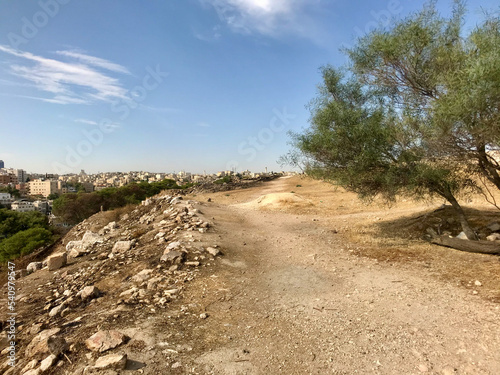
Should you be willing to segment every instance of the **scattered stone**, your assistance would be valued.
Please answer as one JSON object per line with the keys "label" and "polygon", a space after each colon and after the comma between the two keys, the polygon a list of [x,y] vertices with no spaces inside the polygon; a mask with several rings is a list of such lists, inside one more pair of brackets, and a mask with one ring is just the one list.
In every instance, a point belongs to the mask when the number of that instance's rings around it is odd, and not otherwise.
{"label": "scattered stone", "polygon": [[28,363],[21,371],[22,374],[26,373],[26,372],[35,368],[38,364],[38,360],[34,359],[29,362]]}
{"label": "scattered stone", "polygon": [[162,257],[161,256],[160,261],[166,262],[172,264],[180,264],[184,261],[185,257],[185,253],[177,251],[169,251],[164,253]]}
{"label": "scattered stone", "polygon": [[53,354],[51,354],[41,362],[40,369],[42,373],[45,372],[51,368],[57,361],[57,356]]}
{"label": "scattered stone", "polygon": [[[41,370],[39,369],[32,369],[24,373],[22,374],[24,375],[39,375],[41,374]],[[4,374],[7,375],[7,372]],[[16,368],[11,368],[14,369]]]}
{"label": "scattered stone", "polygon": [[174,362],[176,363],[172,364],[171,368],[174,369],[181,367],[182,367],[182,364],[179,362]]}
{"label": "scattered stone", "polygon": [[107,224],[107,225],[102,228],[105,230],[106,230],[110,231],[118,228],[117,222],[113,221]]}
{"label": "scattered stone", "polygon": [[46,354],[50,353],[48,343],[48,339],[53,336],[57,335],[61,330],[60,328],[54,328],[52,329],[44,330],[34,337],[26,349],[26,357],[33,357],[39,354]]}
{"label": "scattered stone", "polygon": [[482,283],[479,281],[477,280],[473,283],[477,286],[482,286]]}
{"label": "scattered stone", "polygon": [[112,249],[112,252],[115,253],[121,253],[126,252],[130,250],[132,246],[132,241],[117,241],[114,245]]}
{"label": "scattered stone", "polygon": [[199,315],[200,319],[207,319],[209,315],[207,313],[203,313]]}
{"label": "scattered stone", "polygon": [[99,289],[95,286],[87,286],[79,292],[79,294],[82,300],[84,301],[93,299],[99,297],[100,293]]}
{"label": "scattered stone", "polygon": [[127,354],[111,354],[98,358],[95,364],[94,368],[99,370],[110,369],[122,370],[126,368],[125,367],[127,362]]}
{"label": "scattered stone", "polygon": [[153,271],[152,269],[145,269],[143,270],[134,276],[132,277],[132,281],[136,283],[140,284],[146,281],[150,278]]}
{"label": "scattered stone", "polygon": [[494,233],[490,235],[485,238],[489,241],[495,241],[500,240],[500,233]]}
{"label": "scattered stone", "polygon": [[50,313],[49,311],[49,316],[52,317],[54,317],[60,315],[61,311],[66,307],[64,303],[62,303],[62,304],[55,307],[51,309]]}
{"label": "scattered stone", "polygon": [[65,253],[57,253],[59,254],[54,254],[48,257],[47,260],[47,264],[49,271],[51,271],[59,269],[67,264],[67,254]]}
{"label": "scattered stone", "polygon": [[216,248],[212,247],[208,247],[207,246],[206,251],[209,253],[213,256],[216,256],[220,254],[220,250]]}
{"label": "scattered stone", "polygon": [[92,231],[87,231],[84,235],[82,239],[82,243],[84,247],[89,247],[95,244],[96,243],[102,243],[103,241],[103,239],[99,234],[91,232]]}
{"label": "scattered stone", "polygon": [[33,262],[29,263],[26,269],[28,273],[32,273],[43,268],[43,263],[41,262]]}
{"label": "scattered stone", "polygon": [[455,237],[458,239],[464,240],[468,240],[468,239],[465,233],[463,231],[461,232],[460,233],[460,234]]}
{"label": "scattered stone", "polygon": [[91,336],[90,338],[85,341],[87,348],[93,351],[103,352],[116,347],[125,343],[127,339],[125,335],[118,331],[114,330],[107,330],[103,331],[100,331]]}
{"label": "scattered stone", "polygon": [[427,372],[429,371],[427,365],[424,364],[420,364],[418,367],[419,371],[423,373]]}
{"label": "scattered stone", "polygon": [[176,242],[172,242],[166,247],[166,251],[169,251],[179,249],[182,245],[180,241],[174,241]]}
{"label": "scattered stone", "polygon": [[193,261],[189,262],[185,262],[185,265],[189,266],[198,267],[200,264],[200,262],[196,261]]}

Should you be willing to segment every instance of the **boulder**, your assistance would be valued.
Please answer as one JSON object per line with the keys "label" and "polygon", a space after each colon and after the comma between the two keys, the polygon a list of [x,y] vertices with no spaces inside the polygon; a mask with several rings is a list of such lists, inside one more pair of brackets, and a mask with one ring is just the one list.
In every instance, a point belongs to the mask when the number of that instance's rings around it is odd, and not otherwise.
{"label": "boulder", "polygon": [[110,369],[121,370],[125,369],[127,361],[127,354],[111,354],[98,358],[95,364],[94,368],[99,370]]}
{"label": "boulder", "polygon": [[116,347],[125,343],[127,338],[124,334],[118,331],[114,330],[103,330],[105,331],[100,331],[91,336],[90,338],[85,341],[87,348],[93,351],[99,352],[103,352]]}
{"label": "boulder", "polygon": [[120,253],[125,252],[131,249],[132,245],[132,241],[117,241],[114,245],[112,249],[112,252],[115,253]]}
{"label": "boulder", "polygon": [[160,259],[160,261],[166,262],[170,264],[180,264],[184,261],[185,257],[185,253],[177,251],[166,251]]}
{"label": "boulder", "polygon": [[206,250],[209,253],[213,256],[216,256],[220,254],[220,250],[216,249],[218,248],[211,247],[207,247]]}
{"label": "boulder", "polygon": [[489,241],[495,241],[500,240],[500,233],[494,233],[490,235],[485,238]]}
{"label": "boulder", "polygon": [[82,244],[84,248],[88,248],[96,243],[102,243],[103,239],[99,234],[91,232],[92,231],[87,231],[84,235],[82,239]]}
{"label": "boulder", "polygon": [[51,309],[50,313],[49,311],[49,316],[52,317],[58,316],[64,309],[66,307],[64,303],[62,303],[62,304],[55,307]]}
{"label": "boulder", "polygon": [[43,263],[41,262],[32,262],[30,263],[29,263],[26,269],[28,273],[32,273],[42,268],[43,267]]}
{"label": "boulder", "polygon": [[174,241],[176,242],[172,242],[166,247],[166,251],[176,250],[177,249],[181,248],[182,245],[180,241]]}
{"label": "boulder", "polygon": [[58,334],[62,330],[59,328],[53,328],[51,329],[44,330],[35,336],[27,347],[25,353],[25,357],[33,357],[39,354],[46,354],[50,353],[48,343],[48,339]]}
{"label": "boulder", "polygon": [[45,372],[51,368],[57,361],[57,356],[53,354],[51,354],[41,362],[40,368],[41,372]]}
{"label": "boulder", "polygon": [[68,252],[74,249],[82,249],[83,247],[83,242],[81,241],[69,241],[66,246],[66,251],[68,251]]}
{"label": "boulder", "polygon": [[100,293],[99,289],[95,286],[86,286],[86,287],[82,289],[79,293],[80,296],[83,301],[90,300],[99,297]]}
{"label": "boulder", "polygon": [[59,269],[67,264],[67,254],[65,253],[57,253],[59,254],[54,254],[48,257],[47,260],[47,264],[49,271],[51,271]]}
{"label": "boulder", "polygon": [[132,281],[139,284],[144,282],[150,278],[153,271],[152,269],[145,269],[143,270],[134,276],[132,277]]}

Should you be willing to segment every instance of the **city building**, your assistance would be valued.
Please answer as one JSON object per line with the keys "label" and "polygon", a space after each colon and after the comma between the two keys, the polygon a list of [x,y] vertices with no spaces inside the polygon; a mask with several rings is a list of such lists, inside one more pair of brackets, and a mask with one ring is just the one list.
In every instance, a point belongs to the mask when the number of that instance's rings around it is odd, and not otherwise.
{"label": "city building", "polygon": [[14,211],[20,212],[24,212],[35,211],[35,207],[33,203],[34,202],[22,201],[15,201],[11,203],[11,209]]}
{"label": "city building", "polygon": [[0,169],[1,169],[5,167],[4,161],[2,160],[0,160]]}
{"label": "city building", "polygon": [[12,203],[11,202],[11,197],[10,193],[0,193],[0,204],[5,205]]}
{"label": "city building", "polygon": [[49,206],[47,201],[37,201],[33,202],[34,209],[46,215],[49,211]]}
{"label": "city building", "polygon": [[33,196],[37,196],[38,195],[42,196],[46,198],[50,195],[54,193],[58,192],[58,181],[54,180],[42,180],[38,179],[38,180],[31,181],[28,183],[29,187],[29,194]]}

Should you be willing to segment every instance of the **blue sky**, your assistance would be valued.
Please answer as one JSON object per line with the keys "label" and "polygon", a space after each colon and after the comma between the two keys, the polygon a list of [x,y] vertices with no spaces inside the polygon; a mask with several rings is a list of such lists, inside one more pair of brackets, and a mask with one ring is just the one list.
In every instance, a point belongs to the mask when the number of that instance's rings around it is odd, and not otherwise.
{"label": "blue sky", "polygon": [[[319,68],[326,64],[342,65],[346,60],[338,49],[354,44],[356,38],[379,22],[388,24],[387,16],[400,18],[422,7],[423,1],[393,0],[376,1],[316,0],[116,0],[96,1],[68,0],[14,1],[0,1],[0,157],[7,166],[42,173],[88,172],[143,170],[158,172],[188,171],[197,172],[213,172],[234,167],[238,170],[281,170],[276,160],[289,149],[287,131],[297,131],[307,126],[309,113],[305,106],[316,94],[316,87],[320,80]],[[499,9],[496,0],[469,1],[468,26],[482,19],[481,9]],[[445,15],[449,10],[451,1],[438,1],[438,7]]]}

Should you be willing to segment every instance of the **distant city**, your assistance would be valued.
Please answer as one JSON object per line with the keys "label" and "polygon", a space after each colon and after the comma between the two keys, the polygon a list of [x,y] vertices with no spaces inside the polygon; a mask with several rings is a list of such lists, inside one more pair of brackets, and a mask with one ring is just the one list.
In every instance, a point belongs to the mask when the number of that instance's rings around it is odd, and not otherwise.
{"label": "distant city", "polygon": [[[120,172],[105,172],[94,174],[88,174],[83,170],[77,174],[68,174],[62,175],[50,174],[28,173],[23,169],[11,168],[6,168],[4,160],[0,160],[0,205],[19,212],[38,211],[48,215],[51,211],[52,200],[64,194],[81,192],[89,193],[111,187],[121,187],[133,182],[146,181],[150,183],[170,179],[175,181],[180,185],[188,183],[202,183],[214,181],[223,177],[237,175],[243,178],[258,178],[274,172],[263,171],[257,173],[247,170],[240,173],[228,170],[210,174],[195,174],[184,171],[176,173],[156,173],[140,171]],[[287,175],[295,172],[286,172]]]}

